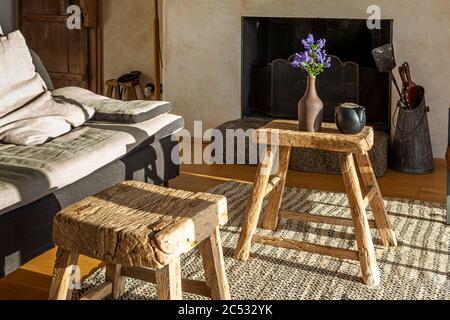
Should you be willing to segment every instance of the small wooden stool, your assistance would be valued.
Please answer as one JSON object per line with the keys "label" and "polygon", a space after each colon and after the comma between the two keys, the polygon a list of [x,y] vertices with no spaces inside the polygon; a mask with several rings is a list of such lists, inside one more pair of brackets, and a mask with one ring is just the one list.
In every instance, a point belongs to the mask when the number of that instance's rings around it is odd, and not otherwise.
{"label": "small wooden stool", "polygon": [[[79,253],[107,263],[106,277],[107,281],[100,287],[85,295],[82,299],[120,298],[125,290],[125,277],[132,277],[157,284],[157,297],[162,300],[180,300],[184,291],[222,300],[230,299],[229,288],[224,268],[224,263],[219,230],[219,226],[227,222],[227,201],[223,196],[174,190],[137,182],[125,182],[84,200],[62,211],[55,217],[53,234],[53,238],[58,250],[49,298],[51,300],[60,300],[71,299],[72,293],[70,287],[72,266],[77,264]],[[196,246],[200,247],[205,273],[206,282],[181,279],[180,256],[191,251]]]}
{"label": "small wooden stool", "polygon": [[131,101],[136,100],[144,100],[145,98],[144,93],[139,80],[129,81],[130,82],[120,83],[116,79],[112,79],[107,81],[106,80],[107,92],[106,96],[109,98],[113,98],[117,100]]}
{"label": "small wooden stool", "polygon": [[[369,157],[368,152],[373,146],[374,133],[372,128],[367,127],[358,135],[345,135],[340,133],[334,124],[324,124],[321,133],[299,132],[297,121],[286,121],[282,120],[272,122],[255,132],[257,142],[268,145],[268,149],[259,168],[256,176],[250,201],[245,214],[241,236],[235,254],[237,260],[248,260],[250,253],[251,242],[304,251],[352,260],[360,261],[364,282],[370,286],[377,286],[380,282],[380,276],[370,231],[371,227],[379,229],[383,246],[396,246],[397,242],[389,220],[379,188]],[[285,211],[280,211],[289,164],[290,154],[293,147],[311,148],[342,153],[341,163],[343,178],[353,219],[346,219]],[[277,228],[280,218],[335,225],[353,226],[359,251],[346,250],[255,234],[265,196],[269,197],[262,228],[273,231]],[[271,177],[271,173],[275,160],[275,150],[279,147],[278,171]],[[368,221],[366,211],[368,205],[372,206],[375,221]],[[354,160],[356,158],[361,176],[364,195],[362,192]]]}

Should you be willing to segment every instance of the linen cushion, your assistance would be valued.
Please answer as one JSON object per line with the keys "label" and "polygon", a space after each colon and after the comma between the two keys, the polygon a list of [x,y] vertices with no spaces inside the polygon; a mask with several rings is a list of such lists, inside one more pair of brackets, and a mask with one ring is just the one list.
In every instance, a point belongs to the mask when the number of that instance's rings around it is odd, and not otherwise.
{"label": "linen cushion", "polygon": [[95,114],[92,120],[106,122],[131,123],[140,123],[154,118],[160,115],[168,113],[171,111],[171,106],[169,102],[163,101],[148,101],[144,100],[128,101],[124,101],[116,100],[95,94],[85,89],[74,87],[66,87],[54,91],[54,95],[59,95],[76,100],[81,103],[95,109]]}
{"label": "linen cushion", "polygon": [[36,72],[30,52],[20,31],[16,31],[5,37],[0,37],[0,142],[21,145],[33,145],[42,144],[53,138],[60,136],[69,132],[74,128],[81,126],[92,117],[95,112],[92,108],[83,105],[74,100],[66,99],[62,97],[56,97],[51,94],[41,76]]}

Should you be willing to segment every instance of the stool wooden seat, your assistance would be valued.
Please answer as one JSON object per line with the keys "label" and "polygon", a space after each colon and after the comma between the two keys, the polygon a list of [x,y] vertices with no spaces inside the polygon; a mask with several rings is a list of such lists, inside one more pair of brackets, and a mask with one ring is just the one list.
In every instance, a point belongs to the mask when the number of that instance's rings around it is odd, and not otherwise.
{"label": "stool wooden seat", "polygon": [[[247,260],[250,254],[250,249],[252,242],[331,256],[346,259],[360,261],[364,282],[370,286],[377,286],[380,282],[380,278],[370,228],[377,228],[380,234],[382,245],[387,246],[397,246],[397,241],[390,222],[369,157],[368,152],[373,147],[374,133],[372,128],[366,127],[361,133],[354,135],[345,135],[340,133],[334,124],[323,123],[322,133],[299,132],[297,121],[277,120],[256,131],[255,139],[258,143],[268,145],[268,148],[258,170],[254,183],[252,192],[244,219],[242,231],[235,255],[236,259]],[[330,217],[280,210],[287,176],[291,151],[293,147],[311,148],[341,153],[341,166],[344,184],[348,197],[352,219]],[[269,197],[262,228],[274,231],[277,227],[280,219],[290,219],[335,225],[353,226],[358,247],[358,251],[327,247],[313,244],[255,234],[265,197]],[[368,205],[372,207],[375,220],[369,221],[365,210]],[[353,159],[356,159],[361,177],[362,187],[360,183],[357,168]],[[277,169],[273,173],[274,164],[277,164]]]}
{"label": "stool wooden seat", "polygon": [[158,299],[181,299],[182,280],[180,270],[180,257],[199,245],[205,269],[206,283],[186,279],[182,284],[185,291],[204,295],[217,299],[229,299],[229,290],[225,272],[219,230],[219,226],[227,222],[227,201],[223,196],[174,190],[137,182],[125,182],[86,199],[65,209],[56,216],[54,222],[53,239],[58,248],[58,252],[50,295],[50,299],[71,299],[71,291],[68,287],[70,280],[71,266],[76,265],[79,254],[107,262],[107,280],[105,284],[85,297],[100,299],[109,296],[116,299],[123,295],[125,288],[124,276],[128,276],[157,283]]}

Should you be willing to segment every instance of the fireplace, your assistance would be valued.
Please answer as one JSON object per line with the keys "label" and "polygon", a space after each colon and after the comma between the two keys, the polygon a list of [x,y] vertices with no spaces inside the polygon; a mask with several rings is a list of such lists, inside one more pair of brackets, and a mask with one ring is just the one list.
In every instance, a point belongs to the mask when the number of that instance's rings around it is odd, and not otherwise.
{"label": "fireplace", "polygon": [[265,119],[280,118],[297,119],[297,103],[304,93],[306,86],[306,76],[302,71],[294,69],[289,65],[289,58],[296,52],[304,50],[299,40],[306,37],[310,32],[318,38],[327,38],[327,52],[333,56],[332,68],[326,71],[318,80],[318,92],[325,104],[324,121],[334,122],[334,109],[339,103],[352,102],[365,106],[367,110],[368,123],[378,130],[389,132],[390,128],[391,92],[390,76],[377,71],[371,52],[375,48],[393,41],[393,20],[382,20],[380,30],[369,30],[364,19],[277,18],[263,17],[242,17],[242,114],[245,119],[249,117]]}

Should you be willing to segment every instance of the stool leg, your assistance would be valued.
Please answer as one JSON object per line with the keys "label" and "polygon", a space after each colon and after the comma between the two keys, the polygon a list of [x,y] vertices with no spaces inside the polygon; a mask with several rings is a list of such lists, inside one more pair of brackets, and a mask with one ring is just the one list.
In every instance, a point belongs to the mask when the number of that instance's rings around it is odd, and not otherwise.
{"label": "stool leg", "polygon": [[106,269],[106,281],[110,282],[113,284],[112,295],[109,297],[114,300],[118,300],[125,292],[125,288],[126,280],[121,274],[122,272],[122,266],[120,265],[111,264],[107,264]]}
{"label": "stool leg", "polygon": [[265,193],[270,177],[270,173],[273,163],[274,153],[268,149],[261,163],[258,168],[249,204],[246,211],[243,222],[243,226],[238,245],[235,254],[235,259],[244,261],[249,260],[252,238],[256,230],[262,207]]}
{"label": "stool leg", "polygon": [[113,97],[113,87],[109,85],[108,84],[107,89],[106,97],[111,98]]}
{"label": "stool leg", "polygon": [[352,154],[347,154],[342,159],[342,164],[341,162],[344,183],[348,197],[354,225],[356,239],[358,247],[360,263],[364,281],[368,286],[373,287],[380,285],[380,275],[373,244],[368,221],[366,214],[366,210],[357,173]]}
{"label": "stool leg", "polygon": [[121,89],[120,85],[118,85],[114,87],[114,99],[118,100],[122,100],[122,96]]}
{"label": "stool leg", "polygon": [[139,84],[138,84],[134,87],[135,91],[136,99],[139,100],[144,100],[145,98],[143,90],[141,85]]}
{"label": "stool leg", "polygon": [[368,154],[367,153],[363,154],[355,154],[362,180],[363,186],[367,189],[371,187],[375,187],[377,191],[375,196],[371,199],[370,203],[372,208],[377,227],[379,231],[381,239],[382,245],[387,247],[392,246],[394,247],[397,246],[397,240],[390,221],[388,214],[386,210],[375,174]]}
{"label": "stool leg", "polygon": [[58,248],[56,258],[54,269],[53,273],[52,282],[49,295],[49,300],[71,300],[72,296],[72,289],[70,285],[73,265],[77,265],[79,255],[62,249]]}
{"label": "stool leg", "polygon": [[172,263],[159,270],[156,271],[157,296],[159,300],[182,300],[182,285],[181,270],[180,259],[179,258]]}
{"label": "stool leg", "polygon": [[219,228],[216,228],[209,238],[200,244],[200,249],[204,267],[206,282],[211,291],[211,296],[213,300],[229,300],[231,299],[228,282],[225,270],[225,264],[223,256],[223,252],[221,242]]}
{"label": "stool leg", "polygon": [[281,206],[286,183],[286,179],[288,171],[291,152],[291,147],[286,147],[280,146],[280,154],[278,164],[278,173],[275,175],[282,179],[279,184],[271,194],[268,200],[268,203],[264,218],[263,227],[264,229],[273,231],[277,228],[279,220],[279,216],[278,214]]}

